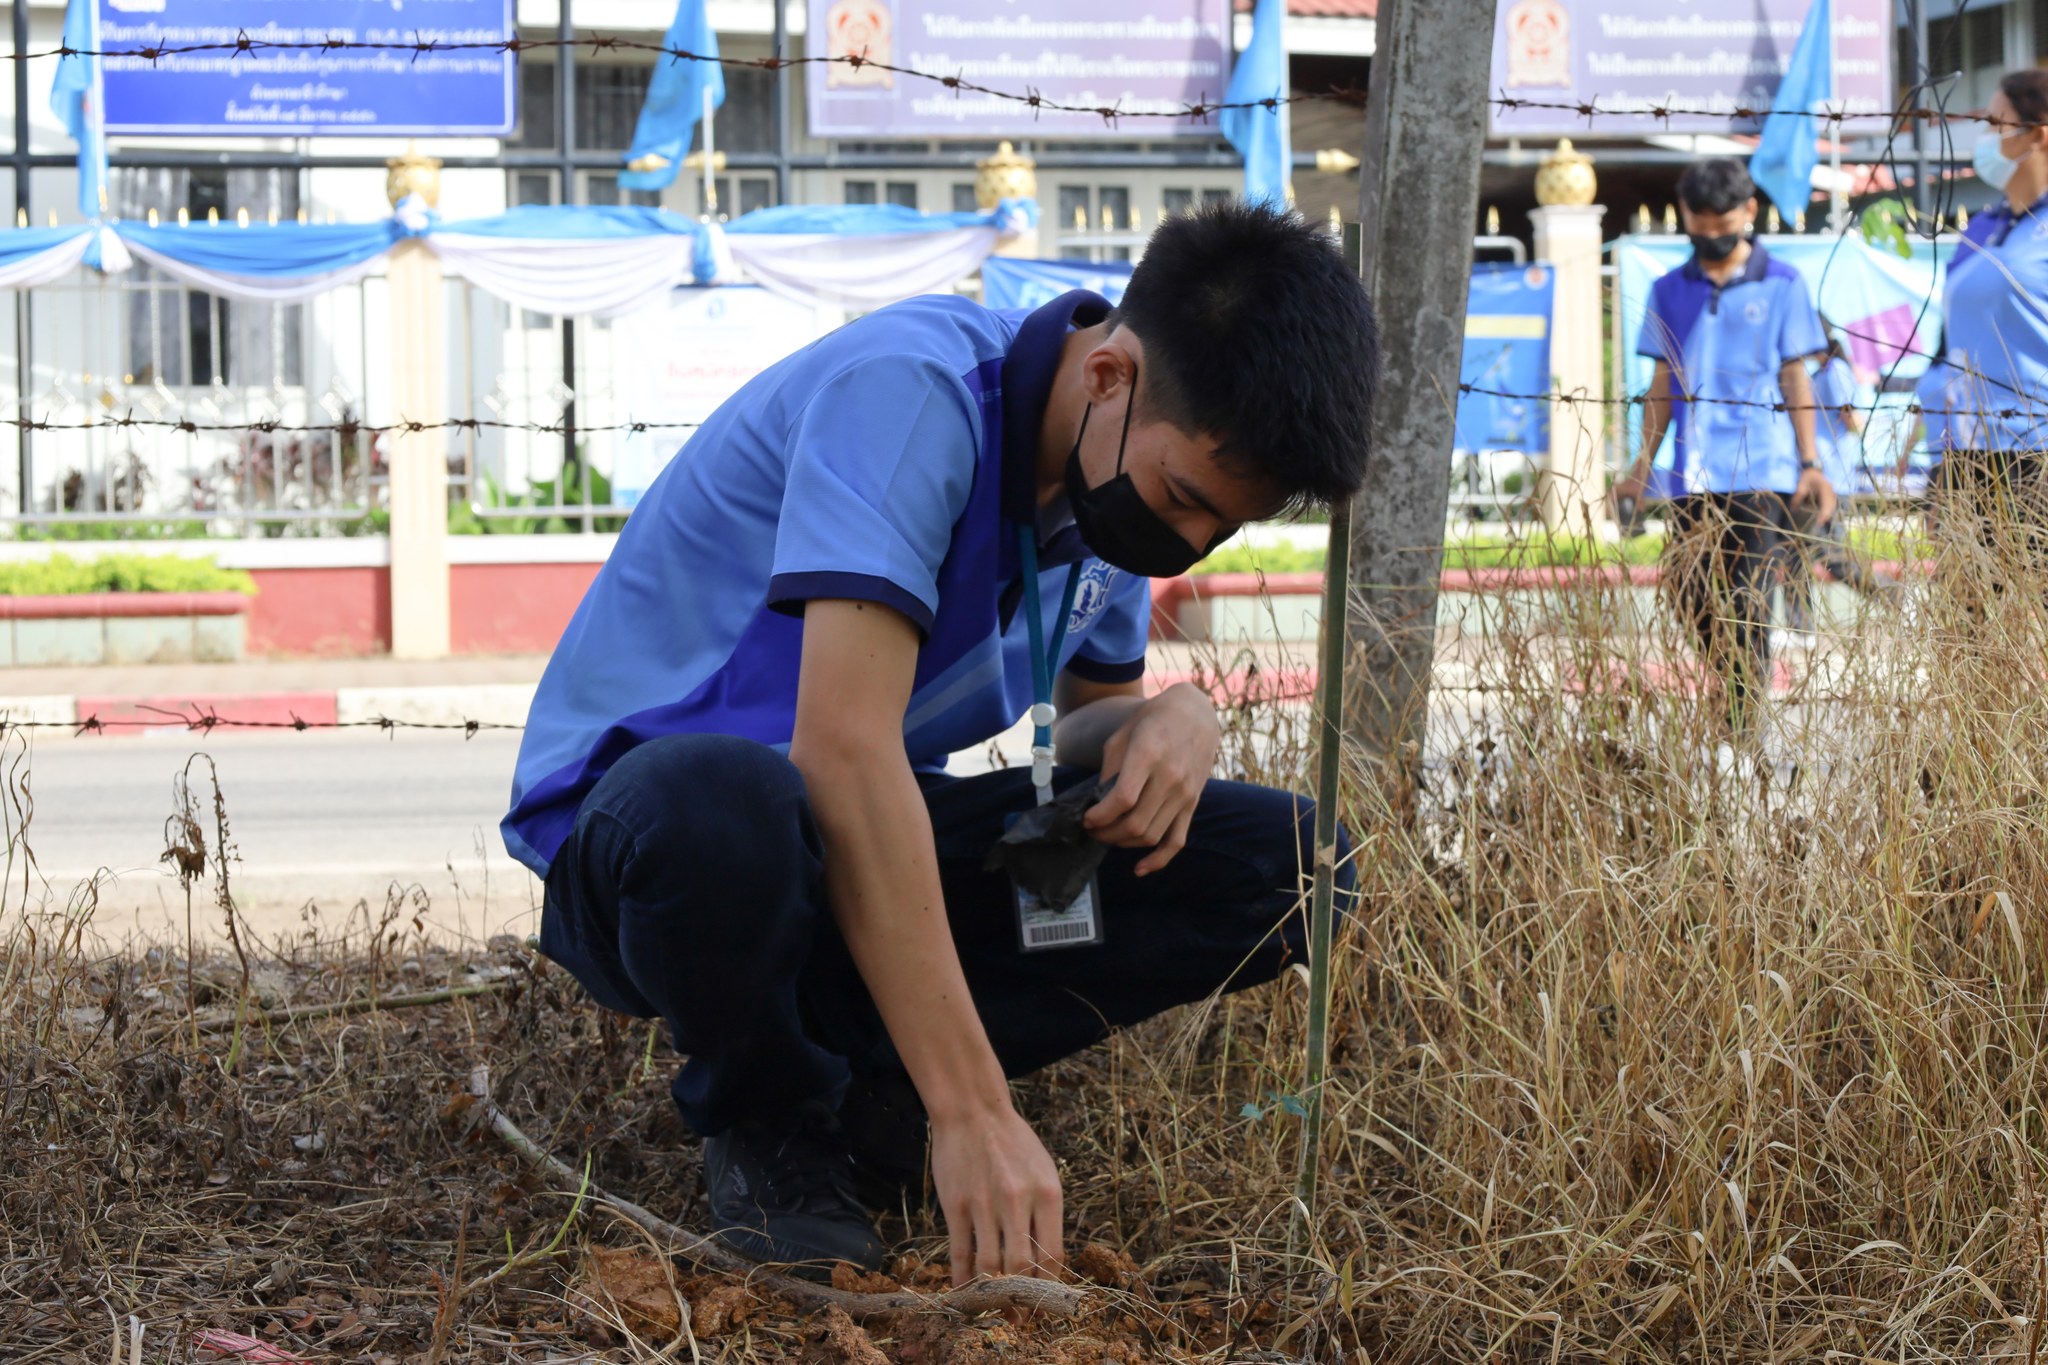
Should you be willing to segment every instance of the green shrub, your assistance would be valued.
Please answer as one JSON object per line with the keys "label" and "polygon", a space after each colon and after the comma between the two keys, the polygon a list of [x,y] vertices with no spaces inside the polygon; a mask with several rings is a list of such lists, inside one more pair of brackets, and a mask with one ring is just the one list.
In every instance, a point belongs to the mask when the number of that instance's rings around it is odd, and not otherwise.
{"label": "green shrub", "polygon": [[252,595],[258,591],[253,577],[245,571],[220,567],[210,559],[167,555],[112,554],[80,561],[59,553],[42,561],[0,563],[0,596],[74,595],[107,592],[156,592],[160,593],[232,591]]}
{"label": "green shrub", "polygon": [[[1643,536],[1614,544],[1532,533],[1524,536],[1471,536],[1446,544],[1444,562],[1446,569],[1608,564],[1641,565],[1655,563],[1663,548],[1662,536]],[[1207,557],[1193,569],[1194,574],[1260,572],[1270,574],[1322,571],[1326,556],[1325,547],[1281,544],[1256,548],[1235,543]]]}

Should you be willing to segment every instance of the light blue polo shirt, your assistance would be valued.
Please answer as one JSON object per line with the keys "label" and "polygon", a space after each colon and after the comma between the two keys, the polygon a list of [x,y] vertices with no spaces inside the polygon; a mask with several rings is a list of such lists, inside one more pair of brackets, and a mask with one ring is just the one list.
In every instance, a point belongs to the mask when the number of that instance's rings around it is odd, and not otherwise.
{"label": "light blue polo shirt", "polygon": [[2037,451],[2048,447],[2048,197],[2016,216],[2003,200],[1971,221],[1948,267],[1944,284],[1943,317],[1948,401],[1957,411],[1949,418],[1948,449]]}
{"label": "light blue polo shirt", "polygon": [[955,295],[912,298],[850,323],[761,373],[715,412],[653,482],[573,617],[539,684],[519,754],[503,836],[511,854],[542,877],[591,789],[624,752],[654,737],[679,733],[734,734],[785,750],[792,736],[805,603],[814,598],[870,599],[903,612],[923,633],[903,729],[906,752],[918,770],[939,770],[949,754],[986,742],[1022,718],[1033,698],[1017,524],[1039,525],[1041,602],[1050,639],[1069,564],[1084,565],[1061,659],[1065,671],[1108,683],[1141,677],[1150,622],[1150,583],[1089,556],[1063,507],[1042,523],[1036,503],[1035,466],[1042,416],[1067,333],[1102,319],[1109,307],[1099,296],[1076,290],[1034,312],[995,312]]}
{"label": "light blue polo shirt", "polygon": [[1660,278],[1653,287],[1638,345],[1639,354],[1667,362],[1673,374],[1672,467],[1653,471],[1650,497],[1766,490],[1790,494],[1796,490],[1799,473],[1797,447],[1790,416],[1769,406],[1784,403],[1778,375],[1783,363],[1825,350],[1827,341],[1804,281],[1794,269],[1772,258],[1762,244],[1754,242],[1743,272],[1722,286],[1708,278],[1696,257]]}

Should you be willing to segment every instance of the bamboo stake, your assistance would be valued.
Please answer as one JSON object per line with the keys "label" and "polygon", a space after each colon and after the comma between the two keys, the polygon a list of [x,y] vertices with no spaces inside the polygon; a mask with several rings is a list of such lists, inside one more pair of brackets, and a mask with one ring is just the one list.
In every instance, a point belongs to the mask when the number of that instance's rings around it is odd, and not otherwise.
{"label": "bamboo stake", "polygon": [[1310,992],[1303,1094],[1305,1105],[1297,1179],[1297,1196],[1290,1229],[1290,1256],[1313,1244],[1315,1208],[1319,1183],[1324,1081],[1328,1060],[1328,1025],[1332,995],[1331,959],[1334,935],[1334,887],[1344,714],[1343,677],[1347,643],[1348,564],[1351,512],[1349,499],[1332,507],[1322,603],[1321,644],[1316,700],[1318,759],[1313,878],[1310,905],[1309,946]]}

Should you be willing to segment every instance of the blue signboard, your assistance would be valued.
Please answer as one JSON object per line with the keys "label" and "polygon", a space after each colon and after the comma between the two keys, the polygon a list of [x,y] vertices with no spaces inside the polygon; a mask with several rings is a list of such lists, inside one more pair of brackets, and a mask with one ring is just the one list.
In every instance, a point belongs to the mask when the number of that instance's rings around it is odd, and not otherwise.
{"label": "blue signboard", "polygon": [[[512,0],[244,0],[99,0],[106,130],[116,134],[227,136],[415,136],[504,135],[514,128],[515,56],[488,46],[419,52],[412,43],[490,44],[506,42],[513,34]],[[120,55],[147,49],[225,43],[230,49],[146,56]],[[398,44],[395,48],[319,48],[319,43],[335,40]],[[260,44],[309,44],[304,48],[255,47],[245,52],[231,49],[243,34]]]}
{"label": "blue signboard", "polygon": [[1462,392],[1458,400],[1454,445],[1459,450],[1546,453],[1549,447],[1548,403],[1528,398],[1497,395],[1543,395],[1551,388],[1550,343],[1554,272],[1541,262],[1532,264],[1475,264],[1470,282],[1460,384],[1495,392]]}

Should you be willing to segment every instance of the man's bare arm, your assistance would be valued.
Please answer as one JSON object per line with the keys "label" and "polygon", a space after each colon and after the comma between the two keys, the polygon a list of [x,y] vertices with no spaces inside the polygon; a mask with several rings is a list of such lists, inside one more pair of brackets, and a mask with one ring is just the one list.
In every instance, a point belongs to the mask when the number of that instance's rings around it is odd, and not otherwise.
{"label": "man's bare arm", "polygon": [[948,1228],[955,1282],[980,1274],[1030,1273],[1057,1265],[1063,1259],[1061,1198],[1056,1169],[1042,1145],[1011,1105],[1007,1082],[973,1003],[949,928],[927,809],[906,755],[902,728],[918,651],[917,629],[901,613],[870,602],[821,599],[807,605],[795,727],[789,757],[802,774],[824,846],[827,886],[836,922],[932,1121],[934,1176]]}
{"label": "man's bare arm", "polygon": [[1617,498],[1640,498],[1646,488],[1650,471],[1664,438],[1671,412],[1672,373],[1666,360],[1657,360],[1650,384],[1644,396],[1640,448],[1636,461],[1615,484],[1614,493]]}

